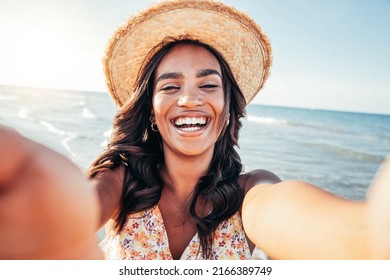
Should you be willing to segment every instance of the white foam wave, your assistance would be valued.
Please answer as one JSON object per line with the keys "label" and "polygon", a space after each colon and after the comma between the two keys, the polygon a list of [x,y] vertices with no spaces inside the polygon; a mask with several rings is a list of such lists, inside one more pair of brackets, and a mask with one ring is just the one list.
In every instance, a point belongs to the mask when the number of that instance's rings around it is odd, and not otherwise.
{"label": "white foam wave", "polygon": [[39,123],[43,126],[46,127],[49,132],[63,136],[67,134],[67,132],[59,129],[57,128],[52,124],[48,122],[44,121],[40,121]]}
{"label": "white foam wave", "polygon": [[102,147],[107,147],[108,141],[108,139],[111,137],[113,130],[111,129],[108,130],[103,133],[103,135],[105,138],[105,139],[101,144]]}
{"label": "white foam wave", "polygon": [[283,124],[283,125],[288,124],[288,121],[283,119],[277,119],[269,117],[261,117],[250,115],[248,115],[247,118],[248,121],[253,122],[265,124],[269,125],[276,124],[278,125]]}
{"label": "white foam wave", "polygon": [[27,119],[28,111],[27,109],[21,109],[18,113],[18,117],[22,119]]}
{"label": "white foam wave", "polygon": [[47,128],[48,131],[54,134],[55,134],[66,137],[61,141],[61,143],[68,153],[74,158],[76,155],[72,150],[69,145],[68,142],[76,138],[77,136],[77,134],[59,129],[52,124],[46,121],[40,121],[39,123],[43,126]]}
{"label": "white foam wave", "polygon": [[21,109],[20,111],[19,109],[18,116],[21,120],[22,119],[30,121],[34,121],[34,117],[33,119],[30,115],[29,117],[29,110],[27,109]]}
{"label": "white foam wave", "polygon": [[107,138],[111,137],[113,130],[111,129],[108,130],[103,133],[103,137],[104,136]]}
{"label": "white foam wave", "polygon": [[83,109],[82,116],[85,118],[93,119],[96,118],[96,115],[91,112],[88,108],[84,107]]}
{"label": "white foam wave", "polygon": [[68,137],[65,138],[61,143],[70,154],[73,159],[74,157],[75,159],[76,155],[72,150],[69,145],[68,142],[76,138],[77,136],[77,134],[69,134]]}

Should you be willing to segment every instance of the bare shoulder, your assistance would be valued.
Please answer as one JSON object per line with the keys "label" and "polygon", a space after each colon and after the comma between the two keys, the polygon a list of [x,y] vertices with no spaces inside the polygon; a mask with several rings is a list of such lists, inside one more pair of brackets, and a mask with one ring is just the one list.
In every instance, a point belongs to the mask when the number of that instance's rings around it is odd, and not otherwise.
{"label": "bare shoulder", "polygon": [[256,169],[246,173],[240,175],[238,182],[243,189],[244,189],[245,194],[252,188],[257,185],[272,185],[281,182],[281,180],[277,175],[270,171],[262,169]]}

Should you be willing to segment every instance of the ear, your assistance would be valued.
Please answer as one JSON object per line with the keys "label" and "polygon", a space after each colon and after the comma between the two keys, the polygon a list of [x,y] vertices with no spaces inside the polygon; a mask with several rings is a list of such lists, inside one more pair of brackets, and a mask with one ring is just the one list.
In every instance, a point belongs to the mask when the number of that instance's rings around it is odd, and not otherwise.
{"label": "ear", "polygon": [[155,121],[155,117],[154,110],[152,109],[150,114],[149,121],[152,123],[156,122]]}

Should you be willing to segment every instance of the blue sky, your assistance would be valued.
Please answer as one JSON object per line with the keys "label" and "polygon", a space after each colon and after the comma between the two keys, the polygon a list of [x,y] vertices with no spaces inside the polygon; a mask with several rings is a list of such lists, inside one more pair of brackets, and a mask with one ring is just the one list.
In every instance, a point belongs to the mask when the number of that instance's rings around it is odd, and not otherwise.
{"label": "blue sky", "polygon": [[[225,2],[247,13],[257,21],[271,40],[273,51],[273,64],[270,77],[262,93],[257,96],[253,103],[274,105],[354,111],[390,114],[390,0],[363,1],[359,0],[330,0],[326,1],[292,0],[258,0],[254,1],[226,0]],[[108,40],[117,26],[121,24],[131,15],[156,1],[108,0],[18,0],[0,0],[0,84],[21,85],[25,86],[72,89],[92,91],[106,91],[101,64],[101,59]]]}

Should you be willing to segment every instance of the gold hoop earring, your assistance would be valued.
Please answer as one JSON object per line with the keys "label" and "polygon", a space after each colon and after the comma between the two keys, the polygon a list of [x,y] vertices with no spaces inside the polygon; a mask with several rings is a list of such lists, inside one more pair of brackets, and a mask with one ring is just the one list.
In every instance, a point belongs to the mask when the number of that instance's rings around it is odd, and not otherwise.
{"label": "gold hoop earring", "polygon": [[149,120],[151,124],[151,130],[154,132],[158,132],[158,128],[156,124],[154,116],[150,116]]}

